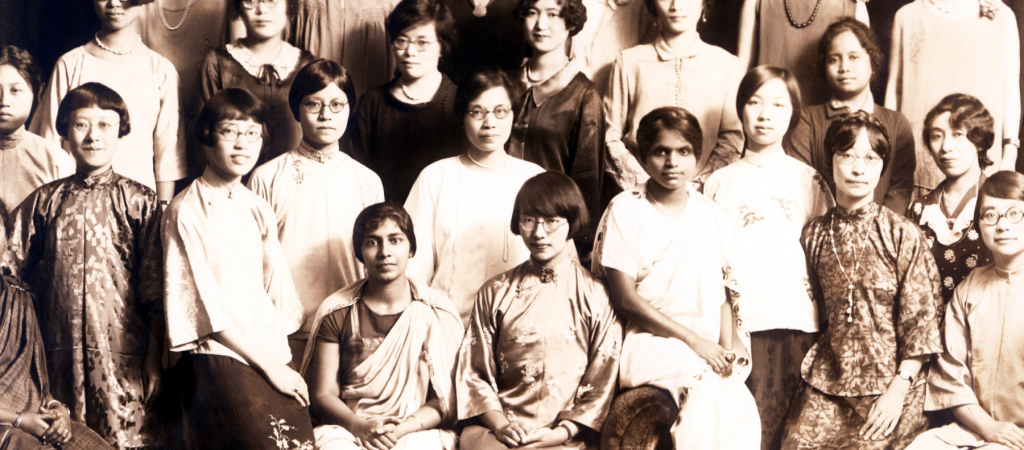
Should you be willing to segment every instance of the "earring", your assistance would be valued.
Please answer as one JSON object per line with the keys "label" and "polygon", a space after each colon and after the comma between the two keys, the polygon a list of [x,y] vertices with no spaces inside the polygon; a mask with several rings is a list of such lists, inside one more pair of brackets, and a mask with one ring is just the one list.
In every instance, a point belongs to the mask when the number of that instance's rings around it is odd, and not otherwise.
{"label": "earring", "polygon": [[702,10],[701,21],[702,22],[707,22],[706,14],[706,10]]}

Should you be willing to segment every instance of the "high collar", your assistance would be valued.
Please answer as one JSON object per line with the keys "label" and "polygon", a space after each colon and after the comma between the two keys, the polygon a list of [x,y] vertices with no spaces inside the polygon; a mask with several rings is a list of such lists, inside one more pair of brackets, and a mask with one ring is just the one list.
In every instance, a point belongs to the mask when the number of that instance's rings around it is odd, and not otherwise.
{"label": "high collar", "polygon": [[314,149],[303,140],[298,147],[298,153],[306,158],[321,164],[325,164],[330,162],[341,155],[340,149],[340,145],[336,142],[321,150]]}
{"label": "high collar", "polygon": [[663,36],[659,35],[653,45],[658,56],[661,61],[668,61],[683,58],[692,58],[698,55],[704,47],[708,45],[701,40],[699,36],[693,41],[689,48],[677,54],[667,43]]}
{"label": "high collar", "polygon": [[234,191],[240,188],[245,189],[240,182],[236,181],[228,182],[223,180],[218,176],[208,167],[207,168],[199,179],[202,185],[206,187],[209,190],[218,194],[227,199],[231,199]]}
{"label": "high collar", "polygon": [[115,178],[112,167],[99,174],[90,176],[77,172],[71,177],[75,184],[81,187],[92,188],[110,183]]}
{"label": "high collar", "polygon": [[857,222],[864,221],[874,216],[879,210],[878,204],[873,201],[862,207],[854,210],[850,210],[838,204],[835,209],[835,214],[837,218],[851,222]]}
{"label": "high collar", "polygon": [[572,258],[566,257],[553,268],[545,268],[531,257],[525,265],[525,269],[526,273],[538,278],[541,283],[553,283],[565,277],[572,267]]}
{"label": "high collar", "polygon": [[24,137],[27,132],[24,127],[20,127],[9,135],[0,136],[0,150],[5,150],[13,148],[20,144]]}
{"label": "high collar", "polygon": [[[844,116],[853,112],[856,112],[850,107],[845,105],[834,99],[831,99],[825,103],[825,109],[826,115],[829,119],[840,116]],[[868,91],[864,104],[859,107],[858,110],[863,111],[869,114],[873,114],[875,109],[873,96],[870,91]]]}
{"label": "high collar", "polygon": [[777,164],[786,158],[785,152],[781,150],[773,151],[768,154],[763,154],[751,151],[748,149],[745,153],[743,159],[749,163],[759,167],[765,167]]}

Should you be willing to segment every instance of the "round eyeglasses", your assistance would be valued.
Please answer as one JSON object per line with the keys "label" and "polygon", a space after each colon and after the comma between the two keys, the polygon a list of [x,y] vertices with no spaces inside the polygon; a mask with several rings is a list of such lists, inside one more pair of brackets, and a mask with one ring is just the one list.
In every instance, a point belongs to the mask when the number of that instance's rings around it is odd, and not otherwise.
{"label": "round eyeglasses", "polygon": [[249,9],[256,9],[257,4],[261,3],[265,6],[269,8],[273,8],[277,6],[280,2],[280,0],[242,0],[241,3],[244,8]]}
{"label": "round eyeglasses", "polygon": [[529,232],[535,230],[539,223],[546,232],[551,234],[567,223],[567,220],[563,218],[552,218],[544,219],[529,217],[520,217],[519,224],[520,230]]}
{"label": "round eyeglasses", "polygon": [[844,166],[849,166],[854,164],[857,159],[862,159],[868,167],[874,167],[882,162],[882,158],[873,153],[869,153],[863,156],[858,156],[853,153],[837,153],[833,156],[838,164]]}
{"label": "round eyeglasses", "polygon": [[981,222],[986,225],[992,226],[997,224],[1001,218],[1005,217],[1010,224],[1016,224],[1021,222],[1024,217],[1024,211],[1016,207],[1010,207],[1005,213],[1001,214],[992,209],[988,209],[981,214]]}
{"label": "round eyeglasses", "polygon": [[328,104],[325,104],[319,101],[311,101],[303,104],[308,112],[312,114],[319,114],[323,110],[325,106],[333,113],[340,113],[344,108],[348,106],[348,102],[332,101]]}
{"label": "round eyeglasses", "polygon": [[435,43],[438,41],[432,41],[421,39],[414,41],[404,38],[398,38],[392,41],[392,43],[397,50],[401,50],[403,51],[409,48],[411,44],[417,51],[422,52],[426,50],[430,45]]}
{"label": "round eyeglasses", "polygon": [[263,138],[263,133],[261,128],[254,127],[244,132],[244,133],[236,128],[226,128],[214,131],[221,135],[223,141],[236,142],[243,135],[247,141],[251,143],[254,143]]}
{"label": "round eyeglasses", "polygon": [[494,117],[499,120],[504,119],[512,113],[511,109],[505,106],[498,106],[491,111],[478,107],[470,110],[466,113],[475,120],[483,120],[489,113],[493,113]]}

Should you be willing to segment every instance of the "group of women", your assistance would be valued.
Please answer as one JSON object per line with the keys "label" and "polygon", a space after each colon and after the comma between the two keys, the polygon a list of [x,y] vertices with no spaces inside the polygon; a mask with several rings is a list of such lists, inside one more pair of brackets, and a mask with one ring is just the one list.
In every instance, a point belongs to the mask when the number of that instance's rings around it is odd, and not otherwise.
{"label": "group of women", "polygon": [[[644,0],[642,9],[615,2],[635,23],[654,22],[636,34],[615,26],[615,7],[574,0],[472,1],[472,11],[437,0],[406,0],[393,4],[354,3],[333,11],[331,1],[234,0],[218,7],[190,0],[175,26],[160,1],[92,0],[102,26],[92,40],[62,56],[44,85],[30,55],[11,45],[0,50],[0,198],[5,240],[0,298],[0,448],[119,448],[418,449],[597,448],[619,392],[645,386],[679,409],[669,432],[676,449],[1001,448],[1024,450],[1019,364],[1023,339],[973,334],[981,313],[1011,325],[1024,250],[1024,176],[1012,172],[1020,144],[1019,38],[1013,12],[994,0],[916,0],[895,14],[885,106],[876,103],[869,84],[885,63],[860,0],[744,0],[738,56],[700,40],[709,0]],[[610,27],[625,50],[603,67],[600,43]],[[211,48],[210,32],[236,37]],[[979,365],[974,350],[995,362]]]}

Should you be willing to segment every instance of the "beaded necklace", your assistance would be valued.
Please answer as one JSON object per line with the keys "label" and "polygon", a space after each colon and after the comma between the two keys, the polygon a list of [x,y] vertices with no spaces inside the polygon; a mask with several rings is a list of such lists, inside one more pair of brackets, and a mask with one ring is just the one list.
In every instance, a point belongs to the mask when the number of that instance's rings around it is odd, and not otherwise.
{"label": "beaded necklace", "polygon": [[855,244],[853,258],[855,262],[853,269],[851,273],[847,273],[836,248],[834,234],[834,227],[835,211],[831,217],[828,233],[832,251],[836,258],[841,272],[848,282],[847,291],[848,289],[847,306],[845,313],[847,317],[846,322],[852,323],[852,318],[854,302],[853,297],[855,287],[852,276],[856,275],[859,270],[860,264],[864,254],[867,242],[867,238],[861,240],[859,256]]}

